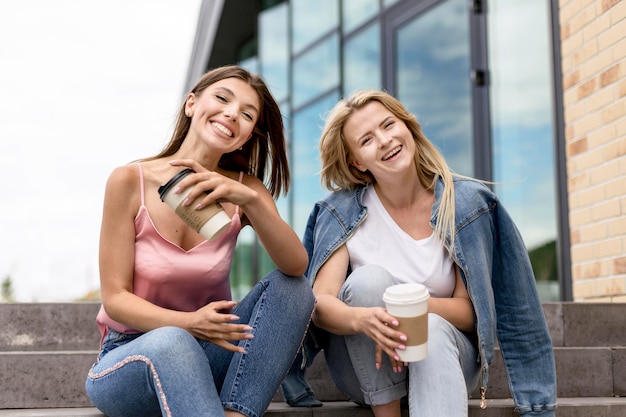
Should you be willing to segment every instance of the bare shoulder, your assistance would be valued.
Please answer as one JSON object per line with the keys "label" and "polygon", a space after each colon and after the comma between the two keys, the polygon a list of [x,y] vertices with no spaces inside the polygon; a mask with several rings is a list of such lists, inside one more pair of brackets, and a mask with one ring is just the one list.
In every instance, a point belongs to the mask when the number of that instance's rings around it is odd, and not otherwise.
{"label": "bare shoulder", "polygon": [[117,202],[121,204],[125,201],[128,206],[135,205],[131,203],[139,202],[140,182],[139,170],[135,164],[131,164],[117,167],[112,171],[108,178],[106,186],[106,193],[107,199],[111,202]]}

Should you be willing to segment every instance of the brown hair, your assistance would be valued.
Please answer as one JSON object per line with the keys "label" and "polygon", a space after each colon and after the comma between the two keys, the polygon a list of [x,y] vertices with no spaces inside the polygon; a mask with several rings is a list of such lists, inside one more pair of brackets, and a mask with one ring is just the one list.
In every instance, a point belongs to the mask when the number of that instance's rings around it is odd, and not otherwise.
{"label": "brown hair", "polygon": [[369,183],[375,183],[375,179],[369,171],[362,172],[349,163],[350,153],[343,131],[345,124],[354,113],[372,101],[377,101],[387,108],[393,115],[405,123],[412,135],[416,145],[415,162],[416,173],[423,187],[434,190],[437,177],[442,178],[444,185],[444,191],[439,208],[438,219],[435,231],[444,243],[445,236],[449,235],[452,247],[454,240],[454,217],[455,209],[453,175],[443,156],[435,146],[425,136],[415,116],[409,113],[401,102],[386,92],[375,90],[364,90],[355,93],[347,99],[340,100],[327,116],[323,132],[320,140],[321,176],[321,182],[328,190],[335,191],[343,189],[353,189]]}
{"label": "brown hair", "polygon": [[[220,168],[230,171],[242,171],[263,181],[274,199],[278,198],[281,193],[286,194],[289,188],[290,176],[285,142],[283,121],[279,106],[273,97],[264,81],[257,75],[253,74],[238,66],[230,65],[216,68],[204,74],[198,81],[190,92],[194,94],[199,94],[214,83],[227,78],[236,78],[242,80],[248,84],[257,92],[260,102],[260,111],[258,120],[251,137],[240,150],[224,154],[219,161]],[[173,134],[169,142],[160,153],[150,159],[154,159],[171,156],[180,148],[189,131],[191,120],[185,113],[185,101],[180,108]],[[266,180],[268,164],[271,170]]]}

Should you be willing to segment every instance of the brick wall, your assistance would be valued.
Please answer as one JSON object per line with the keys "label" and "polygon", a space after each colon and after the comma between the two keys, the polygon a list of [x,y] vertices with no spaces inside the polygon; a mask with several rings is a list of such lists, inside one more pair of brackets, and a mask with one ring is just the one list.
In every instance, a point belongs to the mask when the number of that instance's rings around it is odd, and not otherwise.
{"label": "brick wall", "polygon": [[563,83],[563,94],[570,222],[573,296],[575,301],[603,301],[626,302],[626,0],[559,0]]}

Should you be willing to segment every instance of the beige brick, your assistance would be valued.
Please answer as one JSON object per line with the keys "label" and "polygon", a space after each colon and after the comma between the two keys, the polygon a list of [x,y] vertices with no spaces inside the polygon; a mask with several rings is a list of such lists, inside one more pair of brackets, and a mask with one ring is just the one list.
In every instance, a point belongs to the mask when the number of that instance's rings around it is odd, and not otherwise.
{"label": "beige brick", "polygon": [[[614,47],[612,51],[613,57],[614,62],[619,62],[625,58],[626,56],[626,37],[624,37],[624,39],[618,42]],[[626,1],[624,4],[626,5]]]}
{"label": "beige brick", "polygon": [[600,88],[604,88],[610,84],[611,84],[618,80],[620,73],[620,63],[614,65],[610,68],[604,71],[600,76]]}
{"label": "beige brick", "polygon": [[570,230],[570,243],[573,245],[580,243],[580,231],[578,230]]}
{"label": "beige brick", "polygon": [[580,227],[583,227],[587,225],[591,222],[591,208],[585,208],[578,210],[570,210],[570,217],[569,215],[570,223],[570,228],[572,229]]}
{"label": "beige brick", "polygon": [[622,256],[622,257],[615,258],[613,261],[612,273],[617,274],[626,274],[626,256]]}
{"label": "beige brick", "polygon": [[623,21],[613,25],[606,31],[600,34],[597,39],[598,41],[598,46],[600,50],[606,50],[617,43],[623,40],[624,36],[624,29],[626,26]]}
{"label": "beige brick", "polygon": [[615,141],[616,137],[616,131],[615,126],[611,125],[606,125],[594,131],[589,133],[588,138],[589,148],[595,148],[603,146],[603,157],[605,161],[612,158],[608,156],[613,152],[608,152],[607,149],[609,147],[610,143]]}
{"label": "beige brick", "polygon": [[621,99],[606,107],[602,112],[602,119],[603,123],[609,123],[615,121],[620,118],[626,116],[626,99]]}
{"label": "beige brick", "polygon": [[[597,60],[599,51],[597,40],[592,41],[584,42],[579,47],[572,51],[571,57],[574,68],[578,68],[582,69],[580,76],[582,80],[595,74],[594,71],[597,67],[597,64],[593,64],[593,61]],[[590,69],[586,69],[588,65]]]}
{"label": "beige brick", "polygon": [[577,84],[580,80],[580,70],[576,70],[563,77],[563,89],[567,89]]}
{"label": "beige brick", "polygon": [[623,23],[626,19],[626,2],[622,0],[618,2],[615,6],[611,8],[610,12],[611,20],[611,24],[614,25],[618,24],[621,22]]}
{"label": "beige brick", "polygon": [[620,3],[621,0],[602,0],[601,5],[601,12],[603,13],[619,3]]}
{"label": "beige brick", "polygon": [[626,137],[626,118],[622,118],[624,119],[617,120],[615,125],[616,129],[616,134],[617,136],[622,138]]}
{"label": "beige brick", "polygon": [[[626,79],[619,81],[616,89],[618,98],[620,98],[626,96]],[[624,46],[626,49],[626,44]]]}
{"label": "beige brick", "polygon": [[[607,69],[611,67],[614,63],[613,55],[611,50],[599,50],[593,57],[593,58],[582,64],[580,68],[581,72],[581,79],[584,81],[589,79],[593,77],[594,78]],[[598,82],[599,85],[599,79]]]}
{"label": "beige brick", "polygon": [[[622,245],[621,238],[611,238],[594,244],[592,253],[591,257],[595,259],[605,258],[618,256],[623,254],[624,252]],[[611,267],[608,272],[610,274]]]}
{"label": "beige brick", "polygon": [[571,255],[572,259],[576,259],[577,262],[587,262],[593,259],[593,252],[590,247],[590,245],[578,245],[571,248]]}
{"label": "beige brick", "polygon": [[586,42],[597,37],[601,33],[609,29],[611,25],[611,18],[610,14],[604,14],[593,18],[583,29],[583,40]]}
{"label": "beige brick", "polygon": [[625,285],[624,278],[620,277],[611,277],[604,279],[599,280],[596,283],[596,294],[601,296],[622,295],[624,294],[626,286]]}
{"label": "beige brick", "polygon": [[596,112],[588,114],[587,116],[579,120],[573,124],[575,129],[576,135],[585,135],[594,130],[602,127],[604,123],[603,118],[603,114],[605,110],[601,112]]}
{"label": "beige brick", "polygon": [[[616,198],[626,196],[626,176],[618,176],[613,180],[609,182],[605,185],[605,194],[607,199]],[[622,209],[620,215],[625,214],[623,208]],[[624,219],[625,226],[626,224],[626,216]]]}
{"label": "beige brick", "polygon": [[597,294],[594,281],[585,281],[581,282],[577,282],[573,283],[572,289],[574,301],[582,301],[588,298],[595,296]]}
{"label": "beige brick", "polygon": [[606,223],[599,223],[580,227],[580,233],[581,243],[588,243],[597,241],[608,237],[608,232]]}
{"label": "beige brick", "polygon": [[610,88],[601,88],[603,89],[598,89],[598,91],[588,97],[584,102],[589,113],[590,112],[596,112],[609,105],[615,101],[615,92]]}
{"label": "beige brick", "polygon": [[572,176],[568,178],[568,188],[569,192],[578,191],[589,186],[590,184],[590,178],[589,173],[580,173],[582,174]]}
{"label": "beige brick", "polygon": [[588,149],[587,143],[587,139],[588,138],[584,137],[577,140],[568,143],[567,148],[567,156],[573,156],[586,152]]}
{"label": "beige brick", "polygon": [[615,296],[611,297],[611,302],[616,303],[626,303],[626,294],[624,295]]}
{"label": "beige brick", "polygon": [[605,191],[603,187],[592,187],[581,191],[570,194],[570,209],[573,210],[585,207],[589,207],[594,205],[605,200]]}
{"label": "beige brick", "polygon": [[566,39],[570,36],[570,28],[569,23],[560,27],[560,40],[562,41]]}
{"label": "beige brick", "polygon": [[[572,33],[572,35],[562,43],[561,48],[562,46],[562,53],[564,56],[568,56],[572,55],[573,51],[580,49],[583,44],[583,38],[581,33]],[[572,66],[580,65],[574,61],[572,62]]]}
{"label": "beige brick", "polygon": [[608,181],[615,177],[619,175],[619,165],[617,161],[613,160],[614,161],[608,160],[602,165],[597,167],[592,171],[590,173],[591,178],[590,181],[592,186],[600,183]]}
{"label": "beige brick", "polygon": [[600,165],[604,162],[604,157],[602,149],[591,149],[586,152],[569,159],[568,163],[571,167],[570,175],[580,172],[584,171],[592,167]]}
{"label": "beige brick", "polygon": [[607,201],[603,201],[595,205],[591,208],[592,212],[592,219],[595,221],[599,221],[618,216],[621,214],[621,208],[620,201],[617,199]]}
{"label": "beige brick", "polygon": [[[626,155],[626,137],[621,137],[623,138],[618,139],[606,144],[604,151],[605,159],[608,160],[614,159]],[[614,132],[617,129],[613,129]]]}
{"label": "beige brick", "polygon": [[[584,29],[586,29],[590,23],[596,19],[596,11],[592,4],[583,9],[578,13],[569,21],[570,27],[571,32],[581,32],[584,34]],[[583,35],[583,39],[587,39],[584,37]]]}

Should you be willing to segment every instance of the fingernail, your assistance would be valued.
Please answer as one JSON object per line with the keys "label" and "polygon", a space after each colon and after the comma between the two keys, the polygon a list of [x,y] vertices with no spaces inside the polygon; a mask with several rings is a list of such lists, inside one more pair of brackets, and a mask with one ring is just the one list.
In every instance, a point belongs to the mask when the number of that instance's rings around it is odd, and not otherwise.
{"label": "fingernail", "polygon": [[393,326],[399,326],[399,322],[397,320],[393,320],[392,323]]}
{"label": "fingernail", "polygon": [[250,326],[245,326],[244,329],[244,331],[251,331],[254,329]]}
{"label": "fingernail", "polygon": [[189,204],[189,200],[187,196],[186,199],[185,197],[182,203],[183,206],[185,206]]}
{"label": "fingernail", "polygon": [[380,369],[380,363],[377,362],[375,365],[376,367],[376,369]]}
{"label": "fingernail", "polygon": [[179,194],[181,192],[181,188],[182,187],[178,186],[174,189],[174,194]]}
{"label": "fingernail", "polygon": [[406,346],[404,345],[398,345],[397,349],[405,350],[406,348]]}
{"label": "fingernail", "polygon": [[405,341],[407,341],[407,337],[403,335],[401,337],[400,335],[400,340]]}

